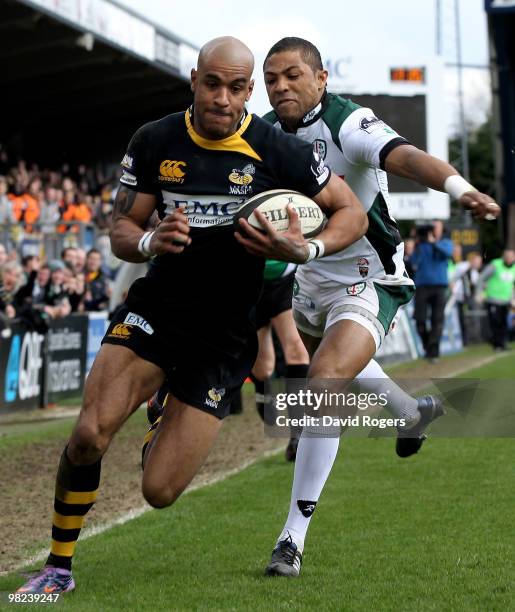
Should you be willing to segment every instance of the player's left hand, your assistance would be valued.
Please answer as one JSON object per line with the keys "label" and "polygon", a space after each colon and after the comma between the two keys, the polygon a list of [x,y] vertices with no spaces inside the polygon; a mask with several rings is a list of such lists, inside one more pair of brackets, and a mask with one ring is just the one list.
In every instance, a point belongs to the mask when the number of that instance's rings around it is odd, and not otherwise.
{"label": "player's left hand", "polygon": [[254,228],[244,219],[239,220],[240,226],[245,233],[235,232],[235,238],[251,254],[258,256],[301,264],[306,261],[309,251],[306,239],[302,234],[298,214],[292,206],[288,206],[289,226],[287,231],[278,233],[264,215],[257,210],[253,212],[265,231],[260,231]]}
{"label": "player's left hand", "polygon": [[494,220],[500,215],[501,210],[498,204],[489,196],[478,191],[470,191],[463,194],[458,201],[463,207],[471,211],[472,216],[476,219]]}

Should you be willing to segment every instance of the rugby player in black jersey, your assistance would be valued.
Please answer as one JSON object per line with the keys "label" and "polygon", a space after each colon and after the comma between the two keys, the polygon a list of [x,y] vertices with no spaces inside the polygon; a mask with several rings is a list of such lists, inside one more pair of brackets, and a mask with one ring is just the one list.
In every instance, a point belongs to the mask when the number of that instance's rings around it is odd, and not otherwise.
{"label": "rugby player in black jersey", "polygon": [[[44,568],[18,590],[31,593],[66,592],[75,587],[71,572],[72,557],[84,518],[96,499],[102,458],[114,436],[132,412],[167,380],[172,395],[147,453],[142,485],[144,498],[157,509],[172,504],[191,481],[209,453],[233,396],[249,373],[256,357],[256,335],[250,316],[260,292],[265,256],[301,264],[315,253],[301,234],[297,215],[290,209],[290,230],[278,236],[268,225],[267,233],[259,234],[241,220],[241,227],[252,239],[233,233],[233,216],[249,196],[273,188],[297,189],[316,200],[330,218],[322,234],[326,254],[337,252],[363,236],[368,226],[361,204],[342,180],[331,174],[309,144],[285,134],[244,110],[252,91],[253,56],[248,48],[236,39],[225,37],[206,43],[190,76],[194,100],[192,108],[144,125],[133,137],[122,163],[124,171],[114,207],[111,240],[113,253],[126,261],[140,262],[153,258],[148,274],[132,285],[125,303],[109,327],[86,383],[82,410],[58,467],[50,555]],[[153,232],[145,232],[146,224],[156,209],[162,221]]]}

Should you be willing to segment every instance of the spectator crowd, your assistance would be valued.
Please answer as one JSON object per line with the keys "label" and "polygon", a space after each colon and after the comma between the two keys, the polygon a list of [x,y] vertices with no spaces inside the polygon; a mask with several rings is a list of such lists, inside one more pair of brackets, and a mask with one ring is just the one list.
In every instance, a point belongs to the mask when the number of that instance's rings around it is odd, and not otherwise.
{"label": "spectator crowd", "polygon": [[[113,201],[117,183],[116,168],[109,176],[80,164],[75,169],[65,164],[58,170],[42,169],[36,164],[28,164],[22,160],[12,164],[5,149],[0,146],[0,328],[4,329],[15,317],[38,331],[45,331],[48,319],[60,318],[74,312],[86,312],[106,310],[109,303],[110,283],[114,275],[109,257],[108,235]],[[91,229],[88,250],[84,248],[81,231],[85,226]],[[54,245],[54,253],[44,247],[48,244]],[[45,242],[45,235],[52,241]]]}
{"label": "spectator crowd", "polygon": [[15,251],[7,253],[4,247],[0,244],[0,327],[4,330],[12,319],[21,319],[31,328],[42,333],[46,330],[49,319],[61,318],[75,312],[94,312],[108,309],[110,292],[110,280],[102,268],[102,256],[99,250],[93,248],[86,253],[82,248],[66,247],[61,254],[61,258],[43,262],[35,255],[24,256],[19,262]]}
{"label": "spectator crowd", "polygon": [[117,171],[115,167],[108,176],[83,164],[73,168],[66,163],[58,170],[42,169],[36,164],[27,164],[23,159],[14,164],[10,163],[7,153],[0,144],[0,240],[5,246],[6,242],[17,245],[21,236],[26,234],[39,235],[73,232],[78,233],[82,224],[90,224],[98,233],[108,233],[113,199],[117,183]]}

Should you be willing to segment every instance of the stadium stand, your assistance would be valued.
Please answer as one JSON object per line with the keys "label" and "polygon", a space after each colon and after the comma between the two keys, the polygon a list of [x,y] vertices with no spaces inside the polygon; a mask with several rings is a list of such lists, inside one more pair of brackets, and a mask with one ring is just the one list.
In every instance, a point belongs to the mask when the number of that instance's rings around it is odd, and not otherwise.
{"label": "stadium stand", "polygon": [[[7,373],[0,383],[0,396],[8,408],[45,405],[70,392],[77,397],[105,329],[110,296],[119,301],[124,295],[123,276],[112,286],[120,262],[110,254],[108,234],[113,199],[118,181],[118,168],[130,135],[142,124],[189,106],[191,98],[189,74],[199,50],[184,40],[110,0],[56,2],[49,0],[6,0],[0,3],[0,79],[4,117],[0,131],[0,364]],[[19,372],[25,372],[31,383],[20,387]]]}
{"label": "stadium stand", "polygon": [[103,260],[103,271],[112,278],[119,263],[111,254],[107,237],[113,200],[118,180],[118,167],[129,136],[142,124],[185,107],[190,103],[189,71],[196,59],[197,49],[185,41],[110,0],[99,0],[93,4],[82,1],[59,3],[42,0],[7,0],[0,5],[0,63],[9,69],[0,71],[5,116],[9,117],[0,130],[0,243],[13,259],[35,254],[45,263],[58,260],[64,248],[99,249]]}

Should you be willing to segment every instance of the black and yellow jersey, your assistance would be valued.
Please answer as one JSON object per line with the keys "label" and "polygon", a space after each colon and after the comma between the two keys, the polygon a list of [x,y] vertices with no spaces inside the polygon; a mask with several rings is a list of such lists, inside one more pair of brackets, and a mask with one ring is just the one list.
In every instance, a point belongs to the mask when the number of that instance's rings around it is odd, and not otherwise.
{"label": "black and yellow jersey", "polygon": [[267,190],[281,188],[297,190],[312,198],[327,184],[331,173],[309,143],[284,133],[258,117],[245,113],[235,134],[221,140],[208,140],[196,133],[193,127],[192,112],[191,108],[185,112],[172,114],[143,126],[134,134],[122,162],[123,175],[120,180],[124,186],[139,192],[154,194],[157,199],[157,210],[160,218],[182,207],[190,222],[192,243],[180,254],[171,254],[154,258],[147,277],[153,281],[152,293],[155,299],[175,312],[201,312],[218,320],[220,315],[236,316],[244,311],[246,316],[258,297],[261,286],[264,260],[249,254],[234,239],[233,218],[247,198]]}

